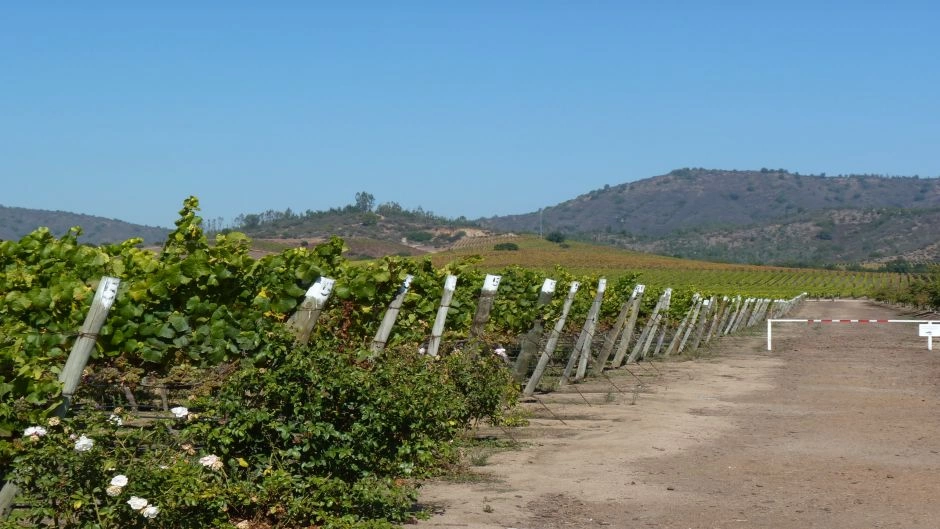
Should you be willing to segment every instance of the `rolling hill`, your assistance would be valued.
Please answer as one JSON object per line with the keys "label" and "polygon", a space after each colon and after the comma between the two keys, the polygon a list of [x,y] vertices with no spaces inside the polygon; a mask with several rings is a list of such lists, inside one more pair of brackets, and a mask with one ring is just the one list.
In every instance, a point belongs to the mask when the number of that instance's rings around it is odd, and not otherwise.
{"label": "rolling hill", "polygon": [[[777,168],[756,171],[684,169],[645,179],[598,189],[535,212],[473,220],[449,218],[421,210],[406,210],[394,202],[374,205],[372,194],[360,193],[355,204],[329,210],[298,213],[288,210],[239,215],[230,228],[252,236],[259,251],[318,242],[336,234],[347,239],[353,259],[393,254],[416,255],[458,247],[470,240],[503,233],[552,233],[576,240],[648,253],[719,262],[809,266],[900,263],[927,264],[940,262],[940,179],[912,177],[802,175]],[[78,224],[84,228],[83,241],[93,243],[119,241],[142,236],[149,245],[163,242],[168,230],[86,215],[0,206],[0,239],[18,238],[39,226],[48,226],[57,235]]]}
{"label": "rolling hill", "polygon": [[664,175],[595,190],[538,212],[479,220],[482,227],[498,231],[547,232],[556,231],[574,237],[636,250],[690,258],[750,263],[819,265],[831,263],[883,262],[901,257],[912,262],[940,262],[937,228],[940,224],[940,179],[862,175],[828,177],[821,175],[801,175],[783,170],[737,171],[696,169],[680,169]]}
{"label": "rolling hill", "polygon": [[139,225],[126,222],[120,220],[69,212],[44,210],[14,207],[7,207],[0,205],[0,240],[17,240],[39,227],[47,227],[56,236],[64,235],[71,227],[79,226],[83,229],[79,240],[85,243],[96,244],[121,242],[131,238],[140,237],[144,239],[145,244],[163,244],[170,229]]}

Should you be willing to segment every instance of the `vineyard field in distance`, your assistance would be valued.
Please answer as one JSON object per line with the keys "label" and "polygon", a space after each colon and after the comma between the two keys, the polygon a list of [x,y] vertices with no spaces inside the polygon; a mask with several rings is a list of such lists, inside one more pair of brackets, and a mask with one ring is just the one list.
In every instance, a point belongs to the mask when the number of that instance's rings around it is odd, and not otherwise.
{"label": "vineyard field in distance", "polygon": [[[480,257],[478,267],[488,270],[514,265],[551,272],[557,265],[575,273],[601,275],[613,280],[627,274],[639,274],[638,281],[652,287],[689,289],[706,294],[737,294],[756,297],[789,298],[805,292],[812,297],[874,297],[880,292],[898,291],[927,280],[925,275],[884,272],[794,268],[696,261],[636,252],[578,241],[568,241],[558,244],[533,235],[512,236],[508,235],[466,239],[453,249],[432,255],[432,261],[438,266],[458,258]],[[514,243],[519,250],[498,250],[493,248],[500,243]]]}

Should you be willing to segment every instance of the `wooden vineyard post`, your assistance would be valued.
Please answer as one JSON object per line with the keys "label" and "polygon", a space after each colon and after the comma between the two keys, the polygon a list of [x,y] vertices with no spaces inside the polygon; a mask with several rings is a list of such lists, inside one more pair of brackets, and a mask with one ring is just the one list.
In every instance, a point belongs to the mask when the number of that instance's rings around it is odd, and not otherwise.
{"label": "wooden vineyard post", "polygon": [[704,333],[709,325],[709,318],[716,309],[715,305],[717,301],[717,296],[712,296],[711,298],[704,301],[703,304],[703,312],[696,330],[694,340],[690,348],[693,351],[698,349],[704,337]]}
{"label": "wooden vineyard post", "polygon": [[622,364],[632,338],[642,301],[643,294],[645,290],[645,285],[640,284],[635,287],[630,300],[630,314],[622,332],[620,340],[614,357],[611,363],[611,368],[618,368]]}
{"label": "wooden vineyard post", "polygon": [[664,326],[663,320],[665,319],[662,313],[656,315],[651,331],[647,335],[639,354],[636,359],[637,361],[645,359],[655,337],[657,331],[662,323]]}
{"label": "wooden vineyard post", "polygon": [[605,338],[605,341],[599,354],[592,372],[596,376],[601,374],[612,352],[618,337],[622,332],[626,324],[632,306],[632,302],[637,294],[637,289],[643,285],[636,285],[630,299],[623,304],[614,325],[610,330]]}
{"label": "wooden vineyard post", "polygon": [[405,297],[410,287],[413,277],[412,275],[406,275],[405,279],[396,296],[390,304],[383,317],[383,319],[371,345],[370,350],[374,356],[384,351],[389,336],[399,313]]}
{"label": "wooden vineyard post", "polygon": [[591,354],[591,348],[601,307],[606,289],[606,279],[602,277],[599,281],[596,295],[589,312],[589,316],[586,321],[582,333],[584,336],[584,340],[579,340],[581,347],[579,354],[578,366],[576,371],[575,380],[580,380],[584,378]]}
{"label": "wooden vineyard post", "polygon": [[727,312],[729,304],[729,299],[727,296],[723,296],[717,310],[715,310],[710,324],[705,337],[705,344],[708,344],[711,340],[715,332],[720,326],[726,312]]}
{"label": "wooden vineyard post", "polygon": [[708,302],[700,297],[692,309],[692,313],[691,317],[677,351],[680,355],[684,350],[690,336],[697,324],[703,307]]}
{"label": "wooden vineyard post", "polygon": [[601,279],[598,286],[598,291],[586,317],[585,322],[568,359],[566,366],[559,380],[559,385],[565,385],[570,381],[572,372],[575,370],[575,366],[579,360],[589,335],[588,331],[592,328],[590,324],[592,319],[596,319],[595,306],[599,307],[597,298],[603,296],[603,289],[606,285],[606,279]]}
{"label": "wooden vineyard post", "polygon": [[437,357],[445,325],[446,319],[453,296],[456,288],[457,277],[448,273],[445,280],[442,297],[436,317],[432,328],[432,332],[427,351],[427,354],[433,357]]}
{"label": "wooden vineyard post", "polygon": [[538,350],[539,344],[543,331],[542,312],[544,308],[551,300],[554,294],[557,282],[553,279],[545,279],[539,294],[537,302],[538,312],[531,328],[521,339],[520,353],[515,362],[513,374],[515,380],[520,383],[525,380],[532,359]]}
{"label": "wooden vineyard post", "polygon": [[645,349],[647,349],[651,340],[646,339],[651,335],[655,333],[660,321],[660,311],[668,309],[672,291],[672,288],[666,288],[660,297],[648,321],[629,356],[625,362],[632,363],[645,355]]}
{"label": "wooden vineyard post", "polygon": [[499,275],[486,274],[475,314],[472,321],[470,332],[470,336],[476,338],[481,336],[489,319],[495,297],[501,278]]}
{"label": "wooden vineyard post", "polygon": [[296,343],[303,345],[307,344],[318,319],[333,290],[335,280],[331,278],[320,276],[307,291],[304,300],[299,307],[288,320],[287,325],[293,330]]}
{"label": "wooden vineyard post", "polygon": [[726,334],[732,334],[737,331],[738,326],[741,319],[745,313],[749,310],[750,302],[750,298],[744,298],[737,309],[729,325],[729,328]]}
{"label": "wooden vineyard post", "polygon": [[693,310],[698,304],[700,295],[695,293],[692,299],[692,307],[690,307],[681,321],[669,345],[664,354],[666,356],[672,355],[678,351],[680,342],[682,340],[688,325],[690,325],[689,320],[692,318]]}
{"label": "wooden vineyard post", "polygon": [[575,281],[570,284],[569,291],[563,304],[562,311],[546,343],[545,347],[541,353],[535,369],[528,381],[523,391],[523,397],[530,397],[534,392],[546,368],[557,345],[558,340],[564,328],[567,316],[569,312],[576,294],[580,286],[579,282]]}
{"label": "wooden vineyard post", "polygon": [[659,336],[656,341],[656,346],[652,353],[652,357],[653,356],[659,355],[662,350],[662,347],[664,343],[668,328],[668,318],[666,318],[666,322],[662,325],[660,331]]}
{"label": "wooden vineyard post", "polygon": [[736,296],[733,301],[730,303],[727,311],[718,330],[718,336],[723,336],[728,334],[732,323],[736,316],[736,315],[740,308],[741,300],[740,296]]}
{"label": "wooden vineyard post", "polygon": [[[62,384],[62,401],[54,412],[55,416],[62,418],[67,414],[87,363],[100,331],[116,297],[120,279],[114,277],[106,276],[100,280],[89,311],[58,379]],[[6,482],[0,492],[0,520],[5,519],[8,515],[15,497],[19,493],[19,489],[13,482]]]}
{"label": "wooden vineyard post", "polygon": [[732,334],[743,328],[743,322],[748,319],[753,308],[755,300],[752,298],[747,298],[732,328]]}
{"label": "wooden vineyard post", "polygon": [[753,326],[756,325],[767,318],[767,315],[769,310],[770,300],[765,298],[760,300],[760,303],[758,307],[754,312],[749,326]]}

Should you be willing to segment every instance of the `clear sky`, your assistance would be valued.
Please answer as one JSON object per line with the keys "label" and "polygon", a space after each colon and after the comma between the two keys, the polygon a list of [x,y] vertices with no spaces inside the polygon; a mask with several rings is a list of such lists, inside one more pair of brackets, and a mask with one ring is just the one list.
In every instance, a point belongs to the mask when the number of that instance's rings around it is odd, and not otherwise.
{"label": "clear sky", "polygon": [[228,219],[269,209],[316,210],[353,203],[356,191],[370,191],[379,203],[391,201],[448,216],[476,217],[531,212],[598,188],[658,175],[683,166],[731,169],[784,168],[802,173],[867,173],[937,176],[940,169],[940,2],[589,1],[265,2],[224,1],[90,2],[8,2],[0,7],[0,205],[71,211],[170,227],[186,195],[199,196],[204,217]]}

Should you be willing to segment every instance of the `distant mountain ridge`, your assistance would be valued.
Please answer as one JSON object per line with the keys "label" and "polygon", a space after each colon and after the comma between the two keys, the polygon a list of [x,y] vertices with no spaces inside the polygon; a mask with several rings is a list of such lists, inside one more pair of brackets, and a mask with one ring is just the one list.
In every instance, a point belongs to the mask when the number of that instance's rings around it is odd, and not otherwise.
{"label": "distant mountain ridge", "polygon": [[481,226],[498,231],[558,232],[632,249],[691,258],[774,264],[816,264],[876,261],[897,257],[918,261],[940,261],[936,226],[940,226],[940,179],[911,177],[801,175],[783,170],[738,171],[685,168],[651,178],[598,189],[534,213],[480,219]]}
{"label": "distant mountain ridge", "polygon": [[[464,239],[511,232],[560,233],[567,236],[644,252],[704,260],[761,264],[819,266],[904,261],[917,264],[940,263],[940,178],[802,175],[777,168],[750,171],[685,168],[663,175],[594,190],[542,210],[520,215],[499,216],[471,221],[464,218],[452,219],[420,209],[409,211],[393,202],[375,205],[371,193],[357,193],[356,203],[326,211],[272,211],[238,216],[232,228],[249,234],[259,244],[287,245],[310,244],[336,234],[356,243],[351,256],[365,258],[388,254],[413,255],[449,248]],[[0,239],[17,239],[43,225],[59,236],[75,225],[83,227],[82,241],[95,244],[143,237],[148,244],[162,244],[169,230],[86,215],[0,206]]]}
{"label": "distant mountain ridge", "polygon": [[0,240],[17,240],[40,227],[47,227],[56,236],[64,235],[71,227],[78,226],[82,227],[82,234],[79,238],[80,242],[96,244],[121,242],[131,238],[140,237],[144,239],[145,244],[163,244],[170,229],[128,223],[120,220],[76,213],[4,206],[0,205]]}

